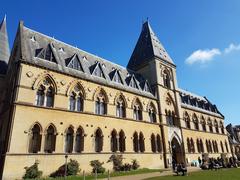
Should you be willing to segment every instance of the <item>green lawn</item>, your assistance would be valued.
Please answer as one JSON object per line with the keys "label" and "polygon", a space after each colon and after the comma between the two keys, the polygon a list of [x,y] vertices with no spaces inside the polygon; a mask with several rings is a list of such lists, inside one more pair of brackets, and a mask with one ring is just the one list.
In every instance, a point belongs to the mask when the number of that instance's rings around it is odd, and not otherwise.
{"label": "green lawn", "polygon": [[[144,168],[142,169],[129,171],[127,172],[114,172],[110,174],[110,177],[122,176],[138,174],[142,174],[156,172],[161,172],[164,170],[156,169],[150,169]],[[83,177],[81,176],[76,176],[72,177],[67,177],[67,180],[83,180]],[[42,178],[39,180],[62,180],[65,178]],[[93,175],[87,175],[85,178],[85,180],[91,180],[95,179],[95,176]],[[109,176],[106,173],[104,174],[98,174],[98,179],[102,178],[106,178]]]}
{"label": "green lawn", "polygon": [[209,170],[197,172],[188,173],[190,174],[187,176],[164,176],[146,179],[149,180],[240,180],[240,168],[232,168],[230,169],[221,169],[217,171],[213,170],[213,171]]}

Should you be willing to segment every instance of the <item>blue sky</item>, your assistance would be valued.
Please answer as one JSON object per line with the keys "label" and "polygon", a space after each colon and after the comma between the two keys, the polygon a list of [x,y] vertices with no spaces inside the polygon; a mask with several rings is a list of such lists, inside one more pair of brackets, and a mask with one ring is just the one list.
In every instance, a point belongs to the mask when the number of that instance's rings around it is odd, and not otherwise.
{"label": "blue sky", "polygon": [[26,26],[65,42],[119,64],[126,66],[141,30],[142,22],[148,17],[153,29],[174,61],[177,66],[177,75],[179,87],[207,97],[218,106],[219,110],[225,115],[226,123],[240,124],[240,83],[239,79],[240,75],[240,0],[194,0],[196,1],[188,0],[130,0],[115,1],[109,0],[102,1],[92,0],[70,0],[66,1],[62,0],[21,1],[3,0],[0,7],[0,18],[7,14],[7,18],[9,37],[12,44],[16,31],[19,20],[23,20]]}

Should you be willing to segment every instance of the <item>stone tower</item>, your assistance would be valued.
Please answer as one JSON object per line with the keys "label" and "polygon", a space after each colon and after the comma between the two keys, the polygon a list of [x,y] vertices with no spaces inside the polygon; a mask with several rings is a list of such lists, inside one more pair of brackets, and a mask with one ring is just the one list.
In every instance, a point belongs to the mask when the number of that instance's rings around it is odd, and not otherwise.
{"label": "stone tower", "polygon": [[180,115],[183,113],[180,112],[180,99],[176,75],[176,66],[158,38],[153,31],[148,21],[143,24],[141,33],[138,40],[127,66],[127,68],[136,72],[148,79],[156,97],[158,98],[158,102],[160,115],[160,127],[163,139],[165,164],[167,166],[171,165],[172,161],[184,162],[184,150],[182,138]]}

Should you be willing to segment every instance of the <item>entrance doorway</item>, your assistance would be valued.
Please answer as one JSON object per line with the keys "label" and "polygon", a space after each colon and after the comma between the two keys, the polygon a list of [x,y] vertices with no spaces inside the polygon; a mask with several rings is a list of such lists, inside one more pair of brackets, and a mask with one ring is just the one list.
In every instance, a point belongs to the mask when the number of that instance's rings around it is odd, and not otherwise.
{"label": "entrance doorway", "polygon": [[179,144],[178,140],[174,137],[171,142],[172,154],[172,159],[173,163],[177,164],[182,163],[184,163],[184,159],[182,150],[182,146]]}

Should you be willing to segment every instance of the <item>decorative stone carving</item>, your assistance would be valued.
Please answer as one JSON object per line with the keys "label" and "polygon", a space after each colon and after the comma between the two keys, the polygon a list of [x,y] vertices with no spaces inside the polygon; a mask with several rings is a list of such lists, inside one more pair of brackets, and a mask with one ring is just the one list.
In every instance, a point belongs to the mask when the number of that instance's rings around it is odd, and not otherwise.
{"label": "decorative stone carving", "polygon": [[29,78],[33,76],[33,73],[30,71],[25,74],[29,77]]}
{"label": "decorative stone carving", "polygon": [[61,85],[63,85],[63,87],[66,83],[65,79],[64,81],[63,79],[61,82]]}

